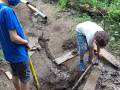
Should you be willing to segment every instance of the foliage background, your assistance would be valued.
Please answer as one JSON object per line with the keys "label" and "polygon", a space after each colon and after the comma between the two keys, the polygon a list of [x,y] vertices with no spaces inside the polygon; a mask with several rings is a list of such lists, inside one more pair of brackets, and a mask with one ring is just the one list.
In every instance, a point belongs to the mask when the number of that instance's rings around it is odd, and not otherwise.
{"label": "foliage background", "polygon": [[120,0],[57,0],[57,3],[60,8],[60,10],[65,10],[69,9],[77,11],[78,13],[77,15],[73,16],[73,20],[77,23],[78,23],[89,20],[94,21],[98,23],[103,26],[105,31],[109,32],[110,36],[110,41],[107,47],[107,49],[111,51],[114,55],[120,56]]}

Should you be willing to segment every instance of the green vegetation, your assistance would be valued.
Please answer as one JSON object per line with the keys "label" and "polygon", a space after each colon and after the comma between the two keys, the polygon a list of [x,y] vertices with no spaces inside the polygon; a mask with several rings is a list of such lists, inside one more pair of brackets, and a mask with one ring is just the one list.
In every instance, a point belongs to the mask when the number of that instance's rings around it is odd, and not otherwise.
{"label": "green vegetation", "polygon": [[59,0],[58,2],[58,6],[62,9],[66,9],[68,5],[68,0]]}
{"label": "green vegetation", "polygon": [[110,41],[108,45],[109,50],[110,50],[115,54],[120,55],[120,29],[119,31],[120,27],[120,0],[58,0],[58,4],[61,9],[63,10],[68,9],[68,8],[73,9],[78,12],[78,15],[77,16],[73,16],[73,20],[77,23],[83,22],[84,21],[91,20],[101,24],[102,25],[104,25],[104,29],[110,33]]}
{"label": "green vegetation", "polygon": [[78,23],[91,20],[91,17],[86,14],[83,14],[83,15],[75,17],[73,17],[74,21],[77,23]]}
{"label": "green vegetation", "polygon": [[3,53],[1,49],[0,50],[0,61],[3,60]]}

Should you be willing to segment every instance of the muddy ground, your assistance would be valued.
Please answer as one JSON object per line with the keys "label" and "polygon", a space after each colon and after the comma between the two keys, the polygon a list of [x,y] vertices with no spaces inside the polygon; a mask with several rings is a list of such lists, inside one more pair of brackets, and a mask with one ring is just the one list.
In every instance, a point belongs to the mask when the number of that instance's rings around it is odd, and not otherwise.
{"label": "muddy ground", "polygon": [[[69,16],[70,16],[74,13],[69,12],[59,13],[57,12],[58,10],[55,4],[44,3],[40,0],[31,0],[32,3],[43,12],[48,16],[48,23],[43,25],[42,20],[39,16],[35,16],[24,4],[21,4],[15,8],[16,12],[19,17],[22,24],[25,32],[28,36],[29,42],[30,42],[30,46],[39,45],[38,40],[39,36],[44,32],[46,38],[49,38],[50,40],[48,43],[50,51],[51,51],[54,58],[60,57],[60,56],[69,51],[66,48],[66,46],[62,46],[65,40],[68,40],[67,43],[69,44],[67,44],[69,48],[68,49],[74,48],[75,44],[75,42],[72,46],[72,41],[67,39],[69,39],[71,36],[70,32],[73,27],[75,27],[75,23],[73,21]],[[32,55],[32,60],[36,69],[37,75],[38,75],[41,88],[40,90],[70,90],[78,78],[80,77],[81,73],[79,70],[79,59],[80,58],[76,57],[70,60],[59,66],[56,66],[56,65],[52,60],[47,57],[44,49],[43,49],[38,52],[36,51],[37,52]],[[120,90],[120,86],[119,88],[120,82],[120,75],[119,71],[116,70],[107,63],[106,62],[103,68],[101,68],[101,74],[99,78],[98,83],[96,87],[96,90]],[[15,90],[10,80],[9,82],[6,77],[2,74],[1,76],[0,74],[0,90]],[[31,90],[36,90],[34,84],[32,76],[31,77],[31,82],[30,84]],[[5,64],[0,66],[6,69],[9,69],[8,65]],[[82,83],[81,90],[84,85]],[[63,47],[66,49],[66,50],[63,50]],[[82,81],[85,82],[85,79]],[[86,77],[87,78],[89,75]]]}

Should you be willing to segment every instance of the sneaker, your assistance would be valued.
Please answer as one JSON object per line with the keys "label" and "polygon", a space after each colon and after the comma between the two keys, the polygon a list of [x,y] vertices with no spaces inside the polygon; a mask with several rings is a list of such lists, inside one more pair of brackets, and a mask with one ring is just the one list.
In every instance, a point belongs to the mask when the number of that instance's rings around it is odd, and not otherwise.
{"label": "sneaker", "polygon": [[88,63],[90,63],[92,62],[92,59],[89,55],[88,57],[88,61],[87,59]]}
{"label": "sneaker", "polygon": [[92,64],[94,65],[98,65],[99,61],[97,58],[96,60],[92,60]]}
{"label": "sneaker", "polygon": [[84,72],[85,71],[86,67],[83,60],[80,60],[80,71]]}

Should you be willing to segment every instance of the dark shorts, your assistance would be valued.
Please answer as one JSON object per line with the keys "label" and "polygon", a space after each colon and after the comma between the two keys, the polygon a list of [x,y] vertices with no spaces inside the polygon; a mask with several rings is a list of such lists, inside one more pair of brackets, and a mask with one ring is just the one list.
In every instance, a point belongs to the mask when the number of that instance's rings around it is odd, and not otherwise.
{"label": "dark shorts", "polygon": [[13,76],[18,77],[19,78],[21,82],[25,83],[29,81],[30,79],[30,71],[29,64],[29,60],[25,60],[27,61],[16,63],[14,63],[10,64],[11,68],[12,68],[12,72]]}

